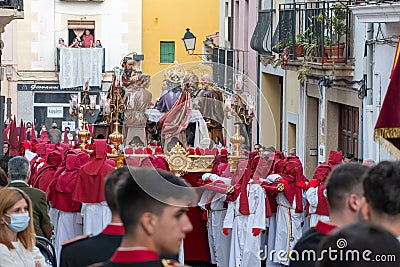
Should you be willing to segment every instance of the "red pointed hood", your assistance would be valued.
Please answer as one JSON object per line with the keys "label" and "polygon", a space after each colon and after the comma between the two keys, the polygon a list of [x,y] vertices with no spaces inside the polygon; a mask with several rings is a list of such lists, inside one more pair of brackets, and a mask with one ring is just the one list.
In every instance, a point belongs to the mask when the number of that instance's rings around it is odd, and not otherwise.
{"label": "red pointed hood", "polygon": [[62,161],[62,152],[58,150],[54,150],[47,155],[46,164],[53,166],[57,166],[56,167],[60,165]]}
{"label": "red pointed hood", "polygon": [[64,131],[63,138],[63,143],[65,144],[69,144],[68,134],[67,131]]}
{"label": "red pointed hood", "polygon": [[19,143],[17,131],[16,122],[15,116],[14,115],[14,119],[11,123],[10,131],[9,146],[10,147],[9,151],[9,155],[12,156],[17,156],[19,153],[20,144]]}
{"label": "red pointed hood", "polygon": [[337,165],[342,163],[342,151],[332,151],[334,150],[330,151],[330,154],[328,158],[328,163],[331,167],[332,168]]}
{"label": "red pointed hood", "polygon": [[140,163],[139,167],[146,168],[152,168],[153,166],[151,161],[151,157],[155,157],[153,156],[147,156],[143,158],[140,162]]}
{"label": "red pointed hood", "polygon": [[21,120],[20,127],[19,139],[20,147],[20,155],[24,155],[25,151],[24,147],[23,146],[23,145],[27,138],[26,130],[25,126],[23,122],[23,120]]}
{"label": "red pointed hood", "polygon": [[4,141],[8,142],[9,141],[9,137],[11,125],[13,123],[9,123],[5,129],[4,130]]}
{"label": "red pointed hood", "polygon": [[69,171],[77,171],[84,165],[88,162],[90,157],[86,153],[79,151],[75,154],[69,154],[66,158],[66,169]]}
{"label": "red pointed hood", "polygon": [[41,138],[43,143],[50,143],[50,141],[47,130],[46,131],[42,131],[40,135],[40,139]]}
{"label": "red pointed hood", "polygon": [[84,172],[89,175],[97,175],[101,169],[105,163],[105,161],[107,154],[107,146],[106,139],[94,139],[94,152],[91,157],[89,163],[84,166],[83,169]]}
{"label": "red pointed hood", "polygon": [[331,168],[327,163],[323,163],[319,165],[318,165],[315,170],[314,172],[313,179],[321,181],[325,181],[327,178],[331,170]]}
{"label": "red pointed hood", "polygon": [[268,174],[272,168],[273,162],[273,160],[266,160],[263,158],[259,156],[257,161],[254,160],[255,164],[257,162],[257,164],[257,165],[254,172],[253,177],[254,180],[257,180],[261,178],[266,178]]}
{"label": "red pointed hood", "polygon": [[[291,204],[293,204],[293,201],[295,197],[296,199],[296,212],[299,213],[303,212],[302,193],[302,189],[296,186],[298,182],[307,181],[307,180],[303,173],[303,169],[301,161],[296,157],[288,157],[287,162],[284,173],[285,174],[291,177],[293,179],[287,180],[289,183],[289,188],[286,189],[284,193],[286,197]],[[283,177],[284,179],[287,177]]]}
{"label": "red pointed hood", "polygon": [[214,158],[214,164],[212,168],[211,173],[217,174],[217,171],[219,164],[224,163],[228,163],[228,160],[227,155],[219,155]]}

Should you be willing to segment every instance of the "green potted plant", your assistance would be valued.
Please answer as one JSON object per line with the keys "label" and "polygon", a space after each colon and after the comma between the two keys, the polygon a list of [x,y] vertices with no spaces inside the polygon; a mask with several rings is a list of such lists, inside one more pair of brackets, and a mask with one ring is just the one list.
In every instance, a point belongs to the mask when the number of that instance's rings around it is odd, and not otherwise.
{"label": "green potted plant", "polygon": [[286,36],[286,38],[282,38],[277,44],[272,47],[274,51],[275,50],[281,52],[285,48],[291,49],[293,45],[292,38],[291,40],[290,36]]}
{"label": "green potted plant", "polygon": [[298,34],[296,37],[295,52],[297,57],[303,57],[304,55],[304,43],[308,42],[307,41],[307,37],[306,39],[305,33],[300,33],[302,34]]}
{"label": "green potted plant", "polygon": [[300,82],[304,82],[306,78],[307,74],[309,70],[309,63],[313,61],[314,61],[317,48],[318,48],[318,41],[314,31],[314,25],[310,24],[306,30],[301,34],[297,36],[297,41],[299,44],[300,42],[303,47],[304,54],[303,61],[301,66],[298,70],[298,78]]}
{"label": "green potted plant", "polygon": [[347,33],[346,20],[347,14],[346,10],[347,8],[345,4],[341,3],[336,3],[331,6],[330,14],[326,14],[325,23],[326,28],[330,34],[325,35],[324,40],[325,52],[328,58],[333,59],[337,62],[344,61],[343,57],[344,51],[345,46],[343,38]]}

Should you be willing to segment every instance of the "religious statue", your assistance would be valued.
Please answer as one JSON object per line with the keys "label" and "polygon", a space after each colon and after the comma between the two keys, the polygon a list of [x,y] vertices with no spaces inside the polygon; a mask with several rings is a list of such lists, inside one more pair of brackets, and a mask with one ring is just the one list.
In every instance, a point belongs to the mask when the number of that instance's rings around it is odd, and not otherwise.
{"label": "religious statue", "polygon": [[175,83],[167,79],[164,79],[162,83],[162,93],[160,97],[155,106],[155,108],[161,112],[167,112],[169,111],[180,96],[181,92],[181,86],[179,83]]}
{"label": "religious statue", "polygon": [[199,91],[196,97],[196,101],[199,106],[199,110],[204,118],[208,126],[209,131],[211,140],[217,144],[219,142],[223,143],[223,131],[222,133],[224,118],[224,107],[223,96],[222,92],[214,87],[211,77],[207,74],[202,76],[201,83],[202,87]]}
{"label": "religious statue", "polygon": [[124,145],[138,145],[132,141],[139,140],[147,146],[147,140],[146,133],[145,129],[148,117],[146,113],[146,109],[150,107],[150,105],[152,98],[152,94],[148,90],[150,83],[150,76],[146,74],[139,74],[131,85],[125,88],[123,101],[126,106],[126,110],[124,116],[123,135],[125,136]]}

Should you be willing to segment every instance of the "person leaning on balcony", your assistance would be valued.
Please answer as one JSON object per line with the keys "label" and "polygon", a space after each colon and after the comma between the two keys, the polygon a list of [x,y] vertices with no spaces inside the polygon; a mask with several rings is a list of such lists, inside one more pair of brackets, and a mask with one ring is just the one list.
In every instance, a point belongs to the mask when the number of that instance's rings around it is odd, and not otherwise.
{"label": "person leaning on balcony", "polygon": [[73,41],[69,46],[69,48],[78,48],[80,47],[79,42],[80,44],[80,39],[76,38],[75,37]]}
{"label": "person leaning on balcony", "polygon": [[93,48],[102,48],[102,45],[100,40],[95,40],[97,41],[93,44]]}
{"label": "person leaning on balcony", "polygon": [[85,32],[86,33],[82,36],[83,46],[85,48],[91,48],[94,42],[94,38],[90,31],[91,30],[86,29]]}
{"label": "person leaning on balcony", "polygon": [[67,47],[65,44],[64,39],[63,38],[59,38],[57,46],[57,48],[63,48]]}

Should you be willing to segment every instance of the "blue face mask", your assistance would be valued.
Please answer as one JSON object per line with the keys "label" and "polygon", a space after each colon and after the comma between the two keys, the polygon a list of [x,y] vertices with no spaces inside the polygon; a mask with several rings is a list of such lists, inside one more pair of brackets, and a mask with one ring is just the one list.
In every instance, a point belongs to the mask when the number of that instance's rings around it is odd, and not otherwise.
{"label": "blue face mask", "polygon": [[8,225],[8,223],[6,223],[10,229],[16,232],[20,232],[25,230],[28,227],[30,219],[29,213],[25,213],[21,214],[17,214],[5,215],[9,217],[10,217],[11,221]]}

